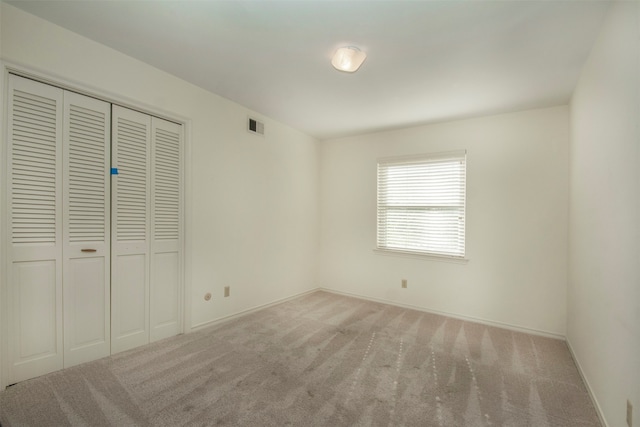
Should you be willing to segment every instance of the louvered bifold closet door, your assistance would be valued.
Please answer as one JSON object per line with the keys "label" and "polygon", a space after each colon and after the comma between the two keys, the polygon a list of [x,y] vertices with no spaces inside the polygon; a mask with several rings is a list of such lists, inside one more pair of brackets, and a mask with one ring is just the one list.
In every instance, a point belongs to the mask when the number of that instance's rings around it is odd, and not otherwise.
{"label": "louvered bifold closet door", "polygon": [[151,341],[157,340],[178,334],[181,330],[181,315],[180,311],[181,301],[180,293],[182,272],[181,251],[182,244],[181,233],[182,216],[181,211],[181,168],[182,125],[153,117],[152,122],[151,217],[151,244],[150,321],[151,325],[150,336]]}
{"label": "louvered bifold closet door", "polygon": [[112,344],[112,353],[126,350],[149,342],[149,268],[150,204],[150,161],[151,117],[138,112],[114,105],[112,109],[112,168],[117,169],[112,176]]}
{"label": "louvered bifold closet door", "polygon": [[111,107],[109,103],[70,92],[64,92],[64,172],[63,279],[65,367],[104,357],[110,355],[110,180],[110,121]]}
{"label": "louvered bifold closet door", "polygon": [[11,75],[8,87],[8,217],[9,231],[7,248],[8,310],[9,348],[9,382],[13,383],[60,369],[63,365],[62,296],[62,114],[63,90]]}

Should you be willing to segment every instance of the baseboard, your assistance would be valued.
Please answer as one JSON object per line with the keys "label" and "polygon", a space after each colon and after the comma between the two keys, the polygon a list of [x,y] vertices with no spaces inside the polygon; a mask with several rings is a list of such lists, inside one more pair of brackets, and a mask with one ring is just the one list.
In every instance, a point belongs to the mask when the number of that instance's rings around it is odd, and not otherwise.
{"label": "baseboard", "polygon": [[593,404],[596,410],[596,412],[601,422],[602,426],[609,427],[608,423],[607,423],[600,405],[583,370],[581,365],[572,347],[569,339],[567,337],[566,343],[572,358],[583,381]]}
{"label": "baseboard", "polygon": [[309,290],[276,300],[241,311],[236,313],[193,325],[187,332],[188,333],[208,327],[209,327],[235,319],[267,308],[293,299],[319,291],[321,288],[314,288]]}
{"label": "baseboard", "polygon": [[357,298],[400,307],[449,317],[457,319],[510,330],[550,338],[559,339],[565,341],[566,337],[563,335],[545,331],[494,321],[468,316],[436,310],[426,308],[372,297],[320,287],[319,290],[341,295]]}

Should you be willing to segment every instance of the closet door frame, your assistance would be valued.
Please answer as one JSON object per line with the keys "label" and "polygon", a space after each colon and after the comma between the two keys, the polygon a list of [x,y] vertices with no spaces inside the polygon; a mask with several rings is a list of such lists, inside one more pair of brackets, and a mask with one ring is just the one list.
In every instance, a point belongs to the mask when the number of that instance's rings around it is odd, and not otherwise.
{"label": "closet door frame", "polygon": [[191,322],[191,277],[190,268],[191,264],[190,247],[192,231],[190,208],[191,204],[191,119],[171,111],[149,105],[137,100],[124,97],[111,89],[105,89],[98,83],[76,81],[14,63],[0,60],[0,100],[2,104],[0,122],[0,288],[0,391],[10,384],[9,379],[10,349],[8,319],[8,290],[9,278],[7,272],[7,259],[9,239],[9,217],[7,213],[8,205],[9,175],[7,170],[8,138],[8,85],[9,75],[13,74],[128,108],[140,111],[156,117],[182,125],[181,198],[182,217],[181,232],[181,288],[179,294],[180,299],[179,303],[181,324],[179,333],[188,333],[192,331]]}

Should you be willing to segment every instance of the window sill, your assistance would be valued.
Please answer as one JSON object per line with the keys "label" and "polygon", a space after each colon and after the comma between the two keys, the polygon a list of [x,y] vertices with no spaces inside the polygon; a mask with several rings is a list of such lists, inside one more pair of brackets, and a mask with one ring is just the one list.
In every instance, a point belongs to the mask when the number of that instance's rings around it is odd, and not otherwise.
{"label": "window sill", "polygon": [[448,262],[458,264],[467,264],[470,260],[467,258],[433,254],[422,253],[416,252],[396,250],[385,249],[377,248],[372,249],[376,254],[388,256],[395,256],[428,260]]}

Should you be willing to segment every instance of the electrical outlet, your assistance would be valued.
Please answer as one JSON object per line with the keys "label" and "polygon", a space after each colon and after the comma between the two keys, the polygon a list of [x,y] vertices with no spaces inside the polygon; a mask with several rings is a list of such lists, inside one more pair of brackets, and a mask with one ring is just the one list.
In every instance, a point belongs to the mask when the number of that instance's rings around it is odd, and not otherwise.
{"label": "electrical outlet", "polygon": [[632,427],[632,417],[633,407],[630,401],[628,399],[627,402],[627,410],[626,419],[628,427]]}
{"label": "electrical outlet", "polygon": [[225,286],[224,291],[224,297],[229,297],[230,295],[230,286]]}
{"label": "electrical outlet", "polygon": [[407,288],[407,279],[402,279],[402,280],[401,284],[402,288]]}

